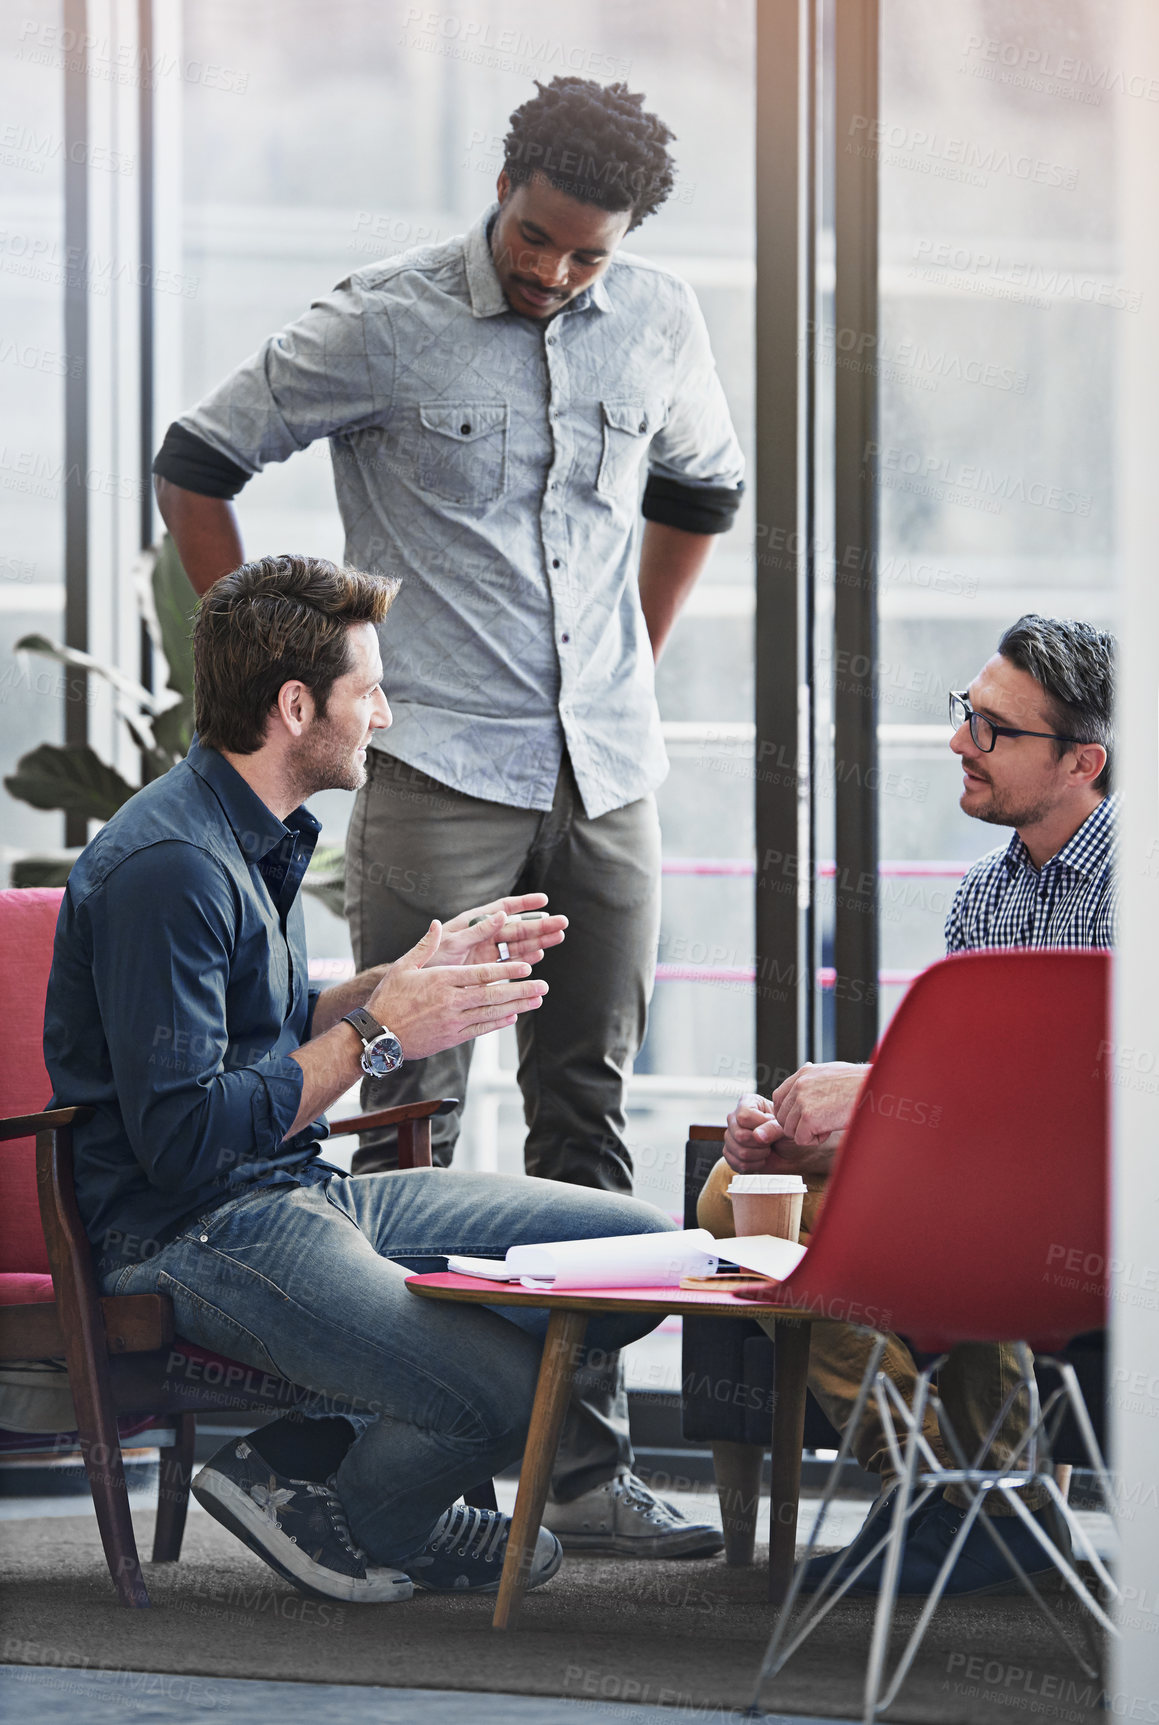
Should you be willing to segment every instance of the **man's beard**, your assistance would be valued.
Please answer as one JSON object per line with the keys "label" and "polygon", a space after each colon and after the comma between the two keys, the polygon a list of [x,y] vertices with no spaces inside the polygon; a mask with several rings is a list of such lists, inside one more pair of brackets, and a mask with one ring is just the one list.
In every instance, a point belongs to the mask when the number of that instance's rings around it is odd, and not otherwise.
{"label": "man's beard", "polygon": [[1050,812],[1050,802],[1045,799],[1033,804],[1020,806],[1009,800],[1004,800],[1000,793],[996,792],[991,781],[985,780],[990,792],[990,803],[982,808],[964,810],[969,816],[985,823],[1018,828],[1034,825]]}
{"label": "man's beard", "polygon": [[319,791],[331,789],[358,791],[367,781],[365,762],[347,747],[339,747],[326,732],[315,738],[294,764],[295,785],[294,790],[299,805]]}

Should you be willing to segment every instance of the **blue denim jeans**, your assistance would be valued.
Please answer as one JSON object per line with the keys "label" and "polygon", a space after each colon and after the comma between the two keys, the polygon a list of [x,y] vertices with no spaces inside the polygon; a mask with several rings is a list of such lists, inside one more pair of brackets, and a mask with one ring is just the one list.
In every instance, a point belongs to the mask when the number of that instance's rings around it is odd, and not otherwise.
{"label": "blue denim jeans", "polygon": [[[664,1213],[634,1198],[540,1179],[432,1169],[348,1177],[337,1174],[312,1187],[260,1187],[197,1219],[151,1259],[104,1275],[104,1293],[161,1292],[173,1299],[178,1332],[192,1341],[304,1386],[325,1397],[325,1411],[372,1416],[340,1464],[336,1482],[355,1537],[377,1564],[402,1564],[424,1545],[438,1518],[458,1495],[522,1456],[548,1314],[543,1310],[492,1308],[422,1299],[406,1290],[405,1273],[441,1269],[450,1252],[499,1257],[514,1243],[660,1231],[674,1226]],[[613,1351],[649,1332],[660,1317],[610,1313],[590,1322],[586,1353]]]}

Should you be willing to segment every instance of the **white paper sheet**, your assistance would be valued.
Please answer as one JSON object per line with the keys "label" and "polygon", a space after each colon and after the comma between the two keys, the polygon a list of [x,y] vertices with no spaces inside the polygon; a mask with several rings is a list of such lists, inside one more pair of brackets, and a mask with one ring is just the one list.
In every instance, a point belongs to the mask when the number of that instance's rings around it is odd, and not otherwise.
{"label": "white paper sheet", "polygon": [[708,1230],[699,1229],[511,1247],[506,1255],[509,1268],[519,1273],[523,1287],[550,1288],[560,1291],[604,1287],[678,1286],[681,1276],[712,1274],[719,1260],[719,1250]]}
{"label": "white paper sheet", "polygon": [[494,1281],[510,1283],[519,1280],[518,1275],[510,1269],[505,1260],[496,1260],[460,1255],[448,1256],[447,1265],[448,1271]]}
{"label": "white paper sheet", "polygon": [[775,1236],[757,1236],[718,1240],[713,1243],[721,1259],[737,1263],[743,1268],[768,1276],[778,1281],[784,1281],[807,1254],[807,1246]]}

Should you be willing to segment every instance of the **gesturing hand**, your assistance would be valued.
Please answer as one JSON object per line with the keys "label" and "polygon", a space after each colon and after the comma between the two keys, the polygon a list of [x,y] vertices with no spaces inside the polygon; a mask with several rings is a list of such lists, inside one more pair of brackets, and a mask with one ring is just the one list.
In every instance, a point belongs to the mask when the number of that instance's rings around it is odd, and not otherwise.
{"label": "gesturing hand", "polygon": [[443,924],[442,941],[437,955],[428,962],[428,967],[490,963],[499,958],[497,942],[505,942],[510,959],[533,965],[543,958],[545,950],[563,941],[568,923],[566,915],[540,916],[532,920],[522,920],[526,913],[540,910],[549,902],[545,893],[529,893],[509,896],[462,912]]}
{"label": "gesturing hand", "polygon": [[544,981],[530,979],[530,964],[525,960],[469,965],[432,965],[442,940],[442,925],[436,920],[412,949],[397,960],[366,1003],[367,1010],[398,1037],[406,1059],[419,1059],[515,1022],[521,1013],[538,1008],[549,987]]}

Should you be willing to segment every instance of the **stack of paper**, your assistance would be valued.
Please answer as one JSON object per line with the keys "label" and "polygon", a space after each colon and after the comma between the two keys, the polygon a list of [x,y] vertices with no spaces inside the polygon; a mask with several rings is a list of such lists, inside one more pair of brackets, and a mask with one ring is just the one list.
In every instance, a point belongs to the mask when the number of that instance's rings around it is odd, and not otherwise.
{"label": "stack of paper", "polygon": [[720,1252],[708,1230],[694,1229],[509,1247],[504,1261],[452,1256],[448,1260],[449,1271],[500,1281],[519,1282],[525,1287],[561,1290],[677,1286],[684,1275],[709,1275],[717,1268]]}
{"label": "stack of paper", "polygon": [[722,1261],[778,1282],[785,1280],[806,1255],[806,1246],[776,1236],[760,1235],[717,1241],[704,1228],[510,1247],[503,1261],[454,1255],[447,1260],[449,1271],[527,1287],[560,1290],[678,1286],[682,1277],[714,1275]]}

